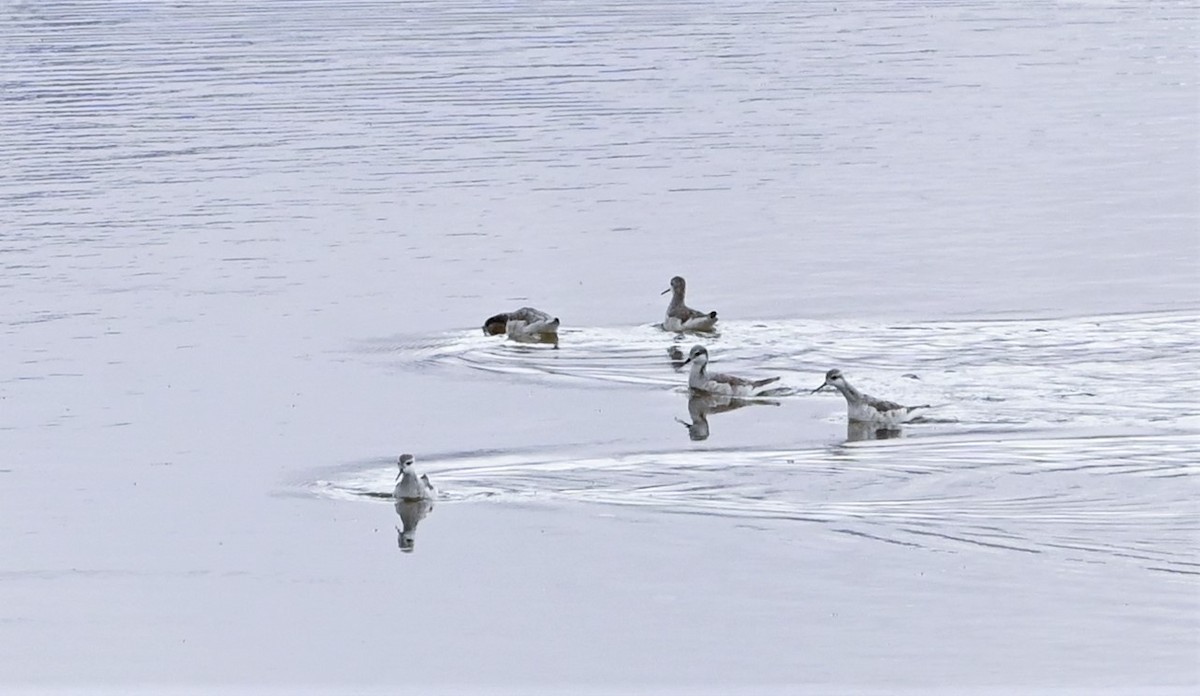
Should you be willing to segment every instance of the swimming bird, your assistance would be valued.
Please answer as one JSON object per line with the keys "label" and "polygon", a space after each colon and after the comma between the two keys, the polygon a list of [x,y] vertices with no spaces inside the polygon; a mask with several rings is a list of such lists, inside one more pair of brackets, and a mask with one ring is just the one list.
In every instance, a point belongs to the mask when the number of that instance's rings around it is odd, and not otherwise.
{"label": "swimming bird", "polygon": [[545,312],[531,307],[523,307],[512,312],[501,313],[488,318],[483,325],[484,335],[496,335],[504,333],[511,339],[519,341],[538,342],[545,342],[552,339],[556,340],[560,321],[557,317],[552,317]]}
{"label": "swimming bird", "polygon": [[831,386],[837,389],[848,402],[848,419],[853,422],[868,423],[883,427],[894,427],[911,420],[916,409],[929,408],[929,405],[905,406],[868,395],[861,392],[848,383],[839,369],[832,369],[826,373],[824,383],[811,392],[815,393]]}
{"label": "swimming bird", "polygon": [[414,457],[410,454],[401,454],[397,463],[399,469],[396,479],[396,484],[393,495],[396,500],[401,501],[435,500],[437,496],[436,488],[431,484],[427,475],[418,475],[415,471],[413,465]]}
{"label": "swimming bird", "polygon": [[679,332],[684,331],[712,331],[717,321],[717,311],[705,313],[687,307],[684,301],[686,286],[686,281],[681,276],[676,276],[671,279],[669,288],[660,294],[672,293],[672,298],[668,306],[662,327],[666,330]]}
{"label": "swimming bird", "polygon": [[689,351],[689,356],[684,364],[692,363],[688,382],[690,389],[710,394],[737,396],[754,396],[762,387],[780,380],[779,376],[758,380],[750,380],[730,375],[717,373],[708,373],[706,369],[709,358],[707,348],[698,344]]}

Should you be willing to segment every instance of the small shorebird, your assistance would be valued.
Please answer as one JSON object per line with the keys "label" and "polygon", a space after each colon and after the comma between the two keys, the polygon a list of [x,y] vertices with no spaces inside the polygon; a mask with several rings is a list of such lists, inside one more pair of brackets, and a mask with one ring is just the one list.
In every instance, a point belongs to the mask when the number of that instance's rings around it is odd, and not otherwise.
{"label": "small shorebird", "polygon": [[883,427],[894,427],[911,420],[916,409],[929,408],[929,405],[903,406],[896,403],[876,398],[861,392],[849,384],[838,368],[827,371],[824,383],[810,393],[816,393],[830,386],[836,388],[848,402],[848,421],[874,424]]}
{"label": "small shorebird", "polygon": [[750,380],[730,375],[717,373],[708,373],[706,369],[709,357],[707,349],[700,345],[696,345],[689,352],[689,358],[683,363],[692,365],[688,381],[689,386],[692,390],[710,394],[734,396],[754,396],[759,389],[780,379],[779,376],[757,380]]}
{"label": "small shorebird", "polygon": [[666,330],[678,332],[685,331],[712,331],[717,321],[717,311],[705,313],[689,308],[685,303],[686,281],[681,276],[676,276],[671,279],[669,288],[660,294],[672,293],[672,298],[668,306],[662,327]]}
{"label": "small shorebird", "polygon": [[501,313],[488,318],[483,325],[484,335],[496,335],[504,333],[511,339],[519,341],[540,342],[556,339],[560,322],[558,318],[531,307],[523,307],[512,312]]}
{"label": "small shorebird", "polygon": [[431,484],[427,475],[418,475],[413,468],[413,454],[401,454],[397,463],[399,470],[396,478],[397,482],[392,496],[398,501],[434,500],[437,496],[436,488]]}

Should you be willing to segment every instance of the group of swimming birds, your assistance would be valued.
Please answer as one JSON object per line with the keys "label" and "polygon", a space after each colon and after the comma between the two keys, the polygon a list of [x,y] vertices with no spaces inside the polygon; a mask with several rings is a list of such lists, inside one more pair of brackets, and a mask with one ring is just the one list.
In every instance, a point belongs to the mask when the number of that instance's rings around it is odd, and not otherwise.
{"label": "group of swimming birds", "polygon": [[[810,393],[815,393],[831,387],[841,393],[847,402],[849,421],[884,430],[891,430],[912,419],[915,411],[929,406],[905,406],[866,394],[853,387],[839,369],[831,369],[825,375],[824,382]],[[703,345],[694,345],[681,365],[691,365],[688,384],[693,394],[706,396],[751,397],[762,395],[763,388],[779,380],[777,376],[756,380],[707,371],[709,352]],[[504,335],[513,340],[523,342],[556,343],[560,319],[532,307],[523,307],[514,311],[497,314],[488,318],[482,326],[485,335]],[[686,280],[676,275],[670,282],[670,287],[660,294],[673,293],[662,326],[664,330],[679,333],[712,332],[717,322],[717,311],[703,312],[688,307],[685,302]],[[399,459],[394,497],[398,501],[430,501],[436,498],[437,491],[426,475],[418,475],[413,468],[413,455],[404,453]]]}

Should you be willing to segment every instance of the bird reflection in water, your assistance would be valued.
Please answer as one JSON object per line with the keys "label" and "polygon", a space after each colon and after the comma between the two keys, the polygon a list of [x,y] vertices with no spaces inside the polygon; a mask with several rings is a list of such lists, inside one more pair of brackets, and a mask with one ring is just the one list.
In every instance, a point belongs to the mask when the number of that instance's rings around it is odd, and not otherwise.
{"label": "bird reflection in water", "polygon": [[874,440],[892,439],[902,437],[902,431],[897,427],[883,427],[875,423],[856,421],[847,421],[847,442]]}
{"label": "bird reflection in water", "polygon": [[686,426],[691,440],[696,441],[706,440],[710,434],[708,415],[726,412],[752,405],[780,405],[778,401],[739,398],[726,395],[720,395],[691,392],[688,401],[688,409],[691,423],[676,417],[676,421]]}
{"label": "bird reflection in water", "polygon": [[421,520],[425,518],[433,508],[434,504],[432,500],[424,499],[411,500],[397,499],[395,503],[395,510],[401,521],[401,525],[396,527],[398,535],[398,545],[401,552],[410,553],[414,550],[416,529]]}
{"label": "bird reflection in water", "polygon": [[535,345],[549,345],[556,349],[559,347],[559,338],[557,333],[552,334],[534,334],[517,337],[510,339],[520,344]]}
{"label": "bird reflection in water", "polygon": [[687,356],[677,344],[667,348],[667,354],[673,368],[678,371],[684,367],[687,363]]}

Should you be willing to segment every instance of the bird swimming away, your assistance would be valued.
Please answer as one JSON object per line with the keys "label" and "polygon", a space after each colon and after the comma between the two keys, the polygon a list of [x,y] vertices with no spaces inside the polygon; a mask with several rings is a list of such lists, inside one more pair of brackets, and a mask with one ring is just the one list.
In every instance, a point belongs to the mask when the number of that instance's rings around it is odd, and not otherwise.
{"label": "bird swimming away", "polygon": [[534,342],[545,342],[552,339],[556,339],[560,321],[557,317],[552,317],[545,312],[531,307],[523,307],[512,312],[502,313],[490,317],[484,322],[483,331],[485,335],[507,334],[508,338],[519,341]]}
{"label": "bird swimming away", "polygon": [[837,389],[848,402],[848,419],[853,422],[863,422],[885,427],[894,427],[912,420],[914,410],[930,407],[927,405],[905,406],[868,395],[861,392],[848,383],[840,370],[832,369],[826,373],[824,383],[810,393],[816,393],[831,386]]}
{"label": "bird swimming away", "polygon": [[669,288],[660,294],[672,293],[672,297],[667,309],[665,318],[662,326],[665,330],[678,332],[687,331],[696,331],[707,332],[713,330],[717,321],[717,311],[704,313],[686,306],[685,302],[686,282],[681,276],[676,276],[671,279]]}
{"label": "bird swimming away", "polygon": [[397,463],[399,470],[396,478],[397,482],[392,496],[398,501],[436,500],[437,495],[436,489],[431,483],[427,475],[418,475],[415,471],[413,465],[414,457],[410,454],[401,454]]}
{"label": "bird swimming away", "polygon": [[692,390],[710,394],[734,396],[755,396],[762,387],[780,380],[779,376],[757,380],[750,380],[730,375],[717,373],[708,373],[706,368],[709,358],[707,348],[696,344],[689,352],[689,358],[683,363],[692,365],[688,381],[689,386]]}

